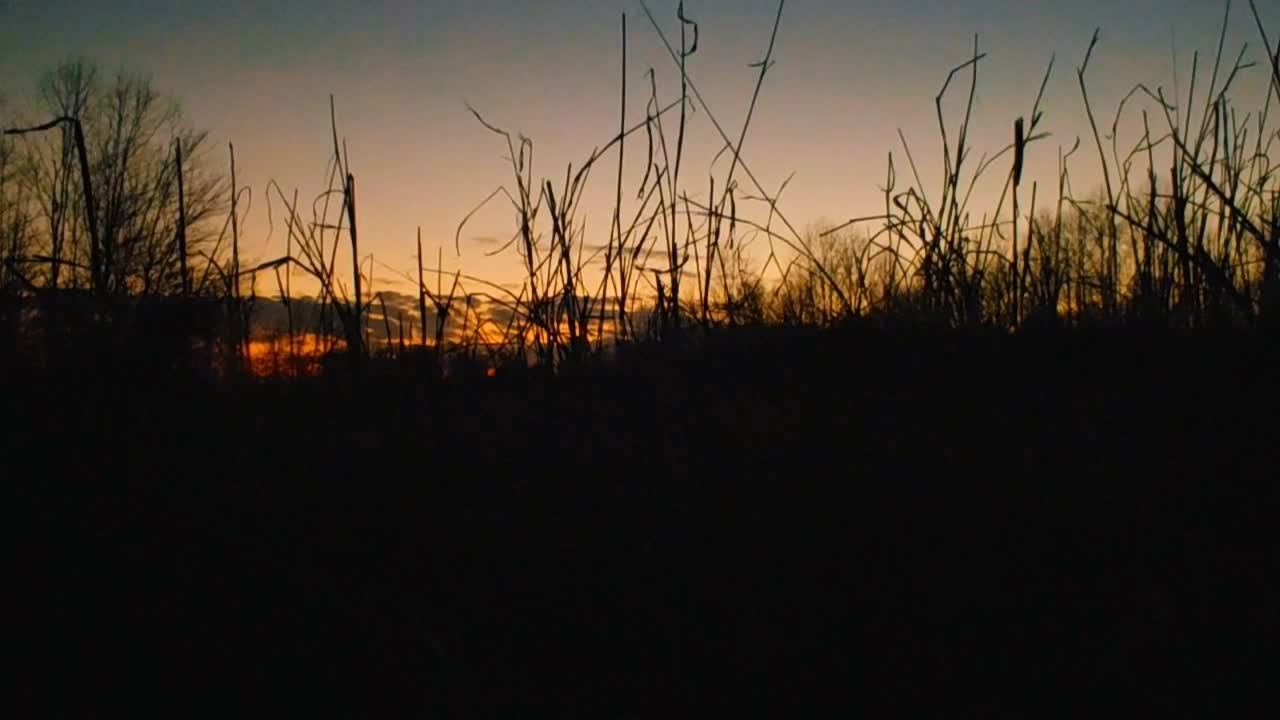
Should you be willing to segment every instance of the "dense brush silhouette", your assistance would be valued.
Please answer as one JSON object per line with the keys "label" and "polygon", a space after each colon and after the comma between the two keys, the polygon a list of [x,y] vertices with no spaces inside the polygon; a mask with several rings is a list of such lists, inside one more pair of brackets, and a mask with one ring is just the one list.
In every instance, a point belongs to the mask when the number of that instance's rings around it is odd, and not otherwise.
{"label": "dense brush silhouette", "polygon": [[1275,363],[1274,347],[1245,337],[1059,333],[1045,338],[836,331],[711,343],[702,353],[661,354],[557,380],[521,377],[423,386],[398,377],[368,379],[357,394],[332,381],[240,386],[29,386],[9,394],[31,410],[6,436],[31,468],[14,474],[24,571],[13,588],[39,608],[21,624],[34,635],[23,660],[28,691],[57,715],[110,707],[229,712],[280,698],[287,713],[335,709],[379,715],[393,708],[470,716],[498,708],[588,716],[666,716],[684,709],[785,708],[814,699],[837,698],[894,713],[924,703],[943,709],[1036,712],[1116,691],[1138,710],[1209,710],[1222,693],[1266,689],[1276,622],[1273,456],[1268,428],[1254,414],[1278,400],[1274,377],[1247,378],[1235,368]]}
{"label": "dense brush silhouette", "polygon": [[[531,140],[476,119],[509,145],[513,182],[484,201],[509,200],[518,220],[511,246],[527,276],[519,291],[428,265],[418,240],[415,296],[378,290],[357,242],[356,180],[334,124],[329,190],[306,219],[298,198],[272,183],[265,193],[288,243],[280,259],[250,264],[239,253],[249,191],[210,169],[200,133],[180,128],[176,144],[142,132],[130,177],[91,139],[122,130],[106,111],[134,97],[141,129],[174,119],[147,86],[121,78],[106,92],[84,62],[51,74],[53,124],[17,127],[0,145],[0,360],[9,424],[0,442],[15,533],[19,702],[56,718],[110,713],[631,717],[703,717],[719,712],[790,716],[815,703],[874,712],[1041,716],[1109,700],[1131,712],[1215,714],[1221,704],[1271,693],[1278,623],[1274,412],[1280,401],[1274,302],[1280,270],[1280,212],[1269,128],[1245,142],[1225,91],[1245,66],[1226,67],[1220,46],[1203,111],[1127,156],[1107,156],[1086,86],[1092,43],[1076,71],[1106,181],[1095,202],[1070,197],[1065,150],[1051,211],[1021,177],[1043,139],[1039,95],[1005,150],[973,167],[965,131],[947,131],[942,193],[885,186],[885,215],[815,232],[798,232],[772,196],[767,224],[738,213],[739,185],[759,187],[736,138],[721,131],[730,164],[701,205],[681,185],[681,150],[691,107],[721,129],[693,78],[699,27],[681,5],[679,43],[658,31],[682,77],[679,99],[663,104],[656,83],[642,121],[629,121],[625,100],[618,134],[560,181],[534,175]],[[599,273],[578,229],[579,200],[591,169],[618,151],[617,204]],[[979,224],[967,207],[967,176],[1008,171],[1005,200]],[[640,142],[649,156],[634,207],[623,208],[623,154]],[[750,237],[777,244],[763,266],[753,266],[741,247]],[[947,76],[944,94],[984,60],[980,49]],[[306,299],[288,289],[295,270],[320,288]],[[1268,41],[1265,69],[1280,101],[1280,66]],[[1177,148],[1169,168],[1156,166],[1155,144]],[[10,172],[17,156],[39,171]]]}

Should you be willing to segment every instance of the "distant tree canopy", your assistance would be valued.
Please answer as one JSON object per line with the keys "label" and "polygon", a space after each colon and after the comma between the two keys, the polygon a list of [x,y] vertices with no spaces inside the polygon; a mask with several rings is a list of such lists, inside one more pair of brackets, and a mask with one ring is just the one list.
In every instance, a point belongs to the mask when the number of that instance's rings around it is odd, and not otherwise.
{"label": "distant tree canopy", "polygon": [[[159,93],[147,78],[121,71],[107,77],[90,60],[67,59],[38,78],[35,93],[21,109],[0,102],[0,124],[7,130],[33,130],[7,134],[0,144],[0,285],[11,288],[91,288],[110,293],[151,294],[179,292],[183,287],[179,236],[184,217],[186,256],[191,287],[197,291],[219,285],[217,227],[212,221],[226,201],[222,176],[206,167],[207,133],[188,126],[177,100]],[[89,182],[85,184],[74,121],[82,128]],[[179,213],[178,145],[182,154],[182,209]],[[88,210],[94,214],[97,242],[93,242]],[[92,208],[86,207],[86,188],[92,196]]]}

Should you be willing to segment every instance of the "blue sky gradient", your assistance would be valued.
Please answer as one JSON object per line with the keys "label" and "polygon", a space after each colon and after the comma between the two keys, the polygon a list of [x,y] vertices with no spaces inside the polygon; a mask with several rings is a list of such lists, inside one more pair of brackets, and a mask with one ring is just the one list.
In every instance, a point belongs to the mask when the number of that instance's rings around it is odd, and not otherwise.
{"label": "blue sky gradient", "polygon": [[[361,189],[362,233],[371,251],[395,267],[411,268],[415,227],[422,226],[428,247],[451,246],[459,220],[506,177],[505,147],[465,110],[469,102],[491,121],[535,140],[539,172],[554,178],[609,139],[619,124],[619,16],[629,14],[629,114],[638,121],[648,94],[647,71],[654,67],[664,101],[678,94],[678,76],[636,0],[469,0],[465,2],[339,2],[335,0],[200,3],[0,0],[0,93],[9,99],[7,113],[20,112],[40,73],[68,55],[87,55],[109,70],[120,67],[150,75],[158,88],[181,99],[194,125],[210,129],[218,143],[235,142],[241,179],[255,190],[247,246],[263,258],[280,252],[265,245],[266,223],[262,194],[268,179],[312,195],[322,189],[329,146],[328,97],[332,92]],[[781,204],[798,224],[874,212],[890,151],[901,157],[900,128],[927,178],[937,176],[941,153],[932,101],[949,69],[969,57],[976,33],[988,57],[981,65],[972,139],[979,153],[995,151],[1009,141],[1014,118],[1028,114],[1050,55],[1059,57],[1045,102],[1045,129],[1054,134],[1029,156],[1032,178],[1051,183],[1059,147],[1087,131],[1075,73],[1095,26],[1103,30],[1090,75],[1091,91],[1107,126],[1117,101],[1138,82],[1186,92],[1193,52],[1199,50],[1204,83],[1226,5],[1208,0],[950,0],[790,0],[786,5],[776,55],[744,153],[753,171],[768,186],[796,174]],[[777,4],[772,0],[688,0],[687,13],[701,23],[701,47],[689,64],[693,79],[731,135],[740,128],[757,72],[747,66],[763,55]],[[691,192],[705,192],[710,160],[720,145],[700,112],[692,119],[687,175]],[[588,233],[607,234],[613,171],[612,157],[587,193]],[[1247,3],[1236,0],[1228,31],[1228,56],[1248,42],[1252,60],[1264,57]],[[463,244],[463,257],[448,261],[477,274],[505,276],[515,267],[509,259],[483,257],[481,243]],[[478,216],[464,237],[509,236],[510,212],[497,208]],[[1264,96],[1266,76],[1260,66],[1244,76],[1236,94],[1243,105],[1255,108]],[[668,32],[676,31],[675,2],[649,2]],[[1077,185],[1097,179],[1090,159],[1079,160]],[[958,112],[965,88],[958,87],[947,108]],[[633,190],[644,170],[636,163],[627,176]],[[1273,27],[1280,28],[1280,12],[1263,6]]]}

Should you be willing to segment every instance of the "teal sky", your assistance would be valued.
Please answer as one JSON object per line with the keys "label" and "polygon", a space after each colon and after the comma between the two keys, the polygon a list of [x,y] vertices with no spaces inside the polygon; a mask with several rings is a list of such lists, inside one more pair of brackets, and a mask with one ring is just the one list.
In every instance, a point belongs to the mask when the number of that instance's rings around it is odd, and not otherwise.
{"label": "teal sky", "polygon": [[[452,247],[455,228],[469,209],[507,179],[503,145],[466,112],[468,101],[494,123],[534,139],[540,173],[562,179],[566,162],[579,162],[617,131],[620,79],[619,20],[629,14],[629,114],[638,120],[648,93],[646,73],[653,66],[664,101],[678,94],[678,75],[636,0],[469,0],[465,2],[339,2],[335,0],[206,3],[0,0],[0,93],[18,103],[31,94],[38,74],[68,54],[88,55],[108,70],[120,67],[150,75],[158,88],[181,99],[193,124],[236,144],[240,180],[254,189],[246,245],[259,258],[281,254],[283,235],[266,244],[265,184],[271,179],[308,197],[322,189],[329,146],[328,96],[333,93],[359,185],[363,246],[388,266],[411,269],[415,228],[421,225],[428,247]],[[1057,150],[1087,131],[1075,73],[1095,26],[1103,30],[1089,80],[1106,126],[1120,97],[1138,82],[1186,91],[1193,51],[1200,50],[1205,83],[1225,4],[1208,0],[1082,0],[1070,3],[1036,0],[790,0],[786,5],[775,57],[744,152],[752,170],[768,186],[796,173],[781,205],[797,225],[875,212],[890,150],[901,160],[900,127],[929,182],[941,166],[933,100],[949,68],[967,59],[976,33],[989,57],[982,63],[972,139],[979,154],[1008,143],[1014,118],[1028,114],[1046,65],[1056,51],[1058,64],[1044,104],[1044,128],[1055,135],[1030,155],[1031,177],[1048,183],[1055,171]],[[746,66],[762,57],[777,4],[771,0],[687,0],[687,13],[701,23],[701,46],[689,70],[719,119],[733,135],[740,128],[757,72]],[[511,213],[496,208],[478,216],[464,235],[462,258],[448,258],[445,265],[501,280],[515,278],[513,258],[483,258],[486,237],[510,237]],[[709,161],[720,145],[700,112],[694,116],[685,174],[691,194],[706,192]],[[586,202],[588,241],[603,242],[609,222],[615,159],[611,157],[595,176]],[[1247,41],[1254,61],[1264,57],[1247,3],[1236,0],[1227,38],[1230,57]],[[1245,76],[1236,95],[1242,106],[1258,108],[1267,78],[1260,67]],[[1081,152],[1074,167],[1077,189],[1096,179],[1096,159]],[[675,30],[675,2],[654,0],[649,4],[669,32]],[[1270,25],[1280,29],[1280,13],[1264,2]],[[627,176],[632,195],[643,171],[638,165]],[[959,110],[961,91],[947,107]]]}

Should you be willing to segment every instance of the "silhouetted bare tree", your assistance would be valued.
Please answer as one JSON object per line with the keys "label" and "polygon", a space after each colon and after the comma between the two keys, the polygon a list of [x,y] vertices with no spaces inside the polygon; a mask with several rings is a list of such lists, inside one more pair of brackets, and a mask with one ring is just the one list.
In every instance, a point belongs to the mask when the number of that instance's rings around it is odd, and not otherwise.
{"label": "silhouetted bare tree", "polygon": [[[20,188],[40,219],[34,252],[21,257],[21,265],[40,275],[46,288],[91,286],[96,276],[106,292],[151,294],[178,291],[182,286],[178,248],[179,213],[176,144],[182,148],[187,251],[191,266],[200,266],[216,256],[215,235],[207,223],[225,200],[220,176],[205,169],[206,133],[188,127],[178,102],[157,92],[147,78],[120,71],[105,81],[92,61],[69,58],[40,78],[34,106],[37,121],[61,118],[45,131],[22,134],[22,167]],[[99,245],[95,254],[85,208],[85,190],[74,132],[76,119],[83,130]]]}
{"label": "silhouetted bare tree", "polygon": [[[0,289],[8,289],[20,281],[16,260],[27,253],[31,240],[31,219],[24,200],[18,174],[18,157],[16,145],[11,139],[0,135]],[[0,95],[0,123],[6,116],[5,99]]]}

